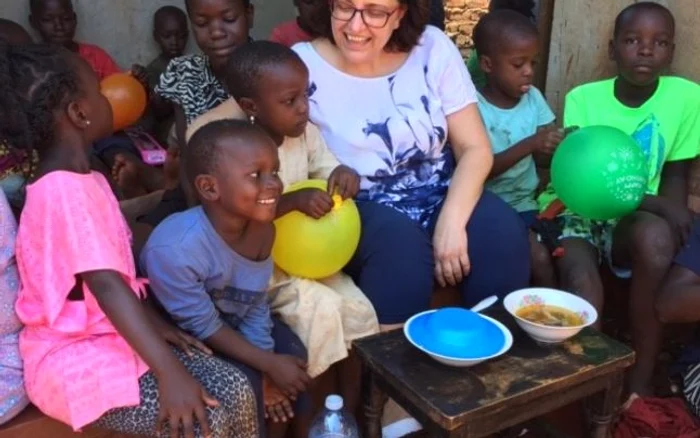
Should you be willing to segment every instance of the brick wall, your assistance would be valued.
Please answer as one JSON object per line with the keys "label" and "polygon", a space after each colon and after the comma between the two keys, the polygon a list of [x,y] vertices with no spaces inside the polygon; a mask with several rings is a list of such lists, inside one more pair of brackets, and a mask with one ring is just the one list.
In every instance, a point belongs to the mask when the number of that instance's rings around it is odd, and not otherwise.
{"label": "brick wall", "polygon": [[465,53],[472,47],[472,41],[471,36],[473,28],[483,14],[487,11],[489,0],[445,0],[446,22],[446,32],[456,43],[461,50]]}

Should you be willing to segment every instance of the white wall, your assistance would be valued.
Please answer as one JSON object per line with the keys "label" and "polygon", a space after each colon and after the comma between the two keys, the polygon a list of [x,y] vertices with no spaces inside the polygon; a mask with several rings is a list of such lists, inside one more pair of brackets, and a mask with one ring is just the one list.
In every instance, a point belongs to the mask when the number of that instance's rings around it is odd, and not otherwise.
{"label": "white wall", "polygon": [[[184,0],[73,0],[78,18],[77,40],[100,45],[125,69],[135,62],[145,64],[157,55],[157,48],[152,40],[152,15],[160,7],[168,4],[184,8]],[[293,18],[295,13],[291,0],[252,0],[256,10],[254,27],[252,33],[253,37],[259,39],[266,38],[275,24]],[[0,17],[7,18],[18,22],[30,30],[27,20],[29,0],[0,0]],[[192,40],[188,46],[188,51],[197,51],[196,44]]]}

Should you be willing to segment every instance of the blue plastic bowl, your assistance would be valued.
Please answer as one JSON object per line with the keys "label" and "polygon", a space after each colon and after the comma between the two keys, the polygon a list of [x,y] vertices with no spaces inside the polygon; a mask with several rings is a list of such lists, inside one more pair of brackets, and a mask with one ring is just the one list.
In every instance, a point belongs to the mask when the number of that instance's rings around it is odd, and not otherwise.
{"label": "blue plastic bowl", "polygon": [[506,338],[501,328],[490,320],[485,318],[479,314],[466,309],[456,308],[447,308],[436,311],[418,315],[406,326],[406,332],[410,339],[428,352],[439,355],[457,359],[478,359],[494,356],[502,350],[506,343]]}

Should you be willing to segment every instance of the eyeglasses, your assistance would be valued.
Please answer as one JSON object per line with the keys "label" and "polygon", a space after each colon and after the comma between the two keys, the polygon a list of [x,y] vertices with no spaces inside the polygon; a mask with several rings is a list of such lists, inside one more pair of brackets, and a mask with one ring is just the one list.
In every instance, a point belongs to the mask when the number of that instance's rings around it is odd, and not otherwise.
{"label": "eyeglasses", "polygon": [[396,9],[390,12],[374,9],[358,9],[350,4],[333,1],[331,4],[332,16],[334,18],[341,21],[349,22],[354,18],[356,13],[360,13],[363,23],[367,26],[373,28],[382,28],[386,26],[389,19],[399,8]]}

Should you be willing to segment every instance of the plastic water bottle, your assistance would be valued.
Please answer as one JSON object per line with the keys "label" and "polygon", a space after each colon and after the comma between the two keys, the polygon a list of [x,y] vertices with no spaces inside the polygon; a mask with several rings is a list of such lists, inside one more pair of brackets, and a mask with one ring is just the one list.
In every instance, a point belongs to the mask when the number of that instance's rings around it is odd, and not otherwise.
{"label": "plastic water bottle", "polygon": [[315,419],[310,429],[309,438],[359,438],[359,434],[357,424],[353,416],[343,410],[344,403],[342,397],[338,395],[331,395],[326,398],[325,404],[325,408]]}

